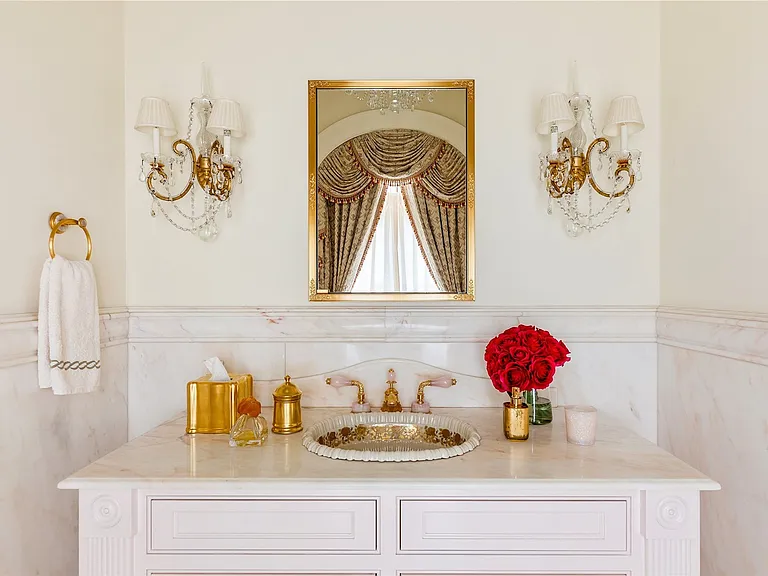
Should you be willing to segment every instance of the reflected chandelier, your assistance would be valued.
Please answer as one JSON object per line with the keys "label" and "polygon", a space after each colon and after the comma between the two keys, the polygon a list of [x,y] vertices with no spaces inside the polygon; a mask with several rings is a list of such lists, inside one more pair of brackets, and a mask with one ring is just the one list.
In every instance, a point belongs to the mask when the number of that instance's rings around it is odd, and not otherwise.
{"label": "reflected chandelier", "polygon": [[[537,133],[550,136],[550,146],[548,152],[540,155],[540,176],[549,195],[547,213],[552,214],[552,207],[555,202],[567,218],[566,232],[575,238],[583,231],[591,232],[608,224],[623,207],[630,212],[630,192],[641,179],[641,151],[628,147],[628,136],[642,130],[645,125],[635,96],[619,96],[612,101],[603,131],[603,136],[619,138],[619,151],[609,152],[610,144],[607,137],[598,137],[589,96],[578,92],[574,71],[573,94],[569,97],[562,93],[549,94],[542,99],[540,120],[537,126]],[[596,173],[607,167],[607,184],[604,188],[597,182]],[[582,124],[585,113],[594,139],[589,143]]]}
{"label": "reflected chandelier", "polygon": [[[175,157],[161,154],[161,137],[174,137],[177,132],[168,102],[160,98],[146,97],[142,99],[135,127],[137,131],[153,134],[153,152],[141,154],[140,182],[144,182],[151,197],[150,216],[155,217],[158,210],[177,229],[195,234],[204,241],[214,240],[218,234],[216,218],[221,208],[225,208],[227,218],[232,217],[230,199],[235,181],[242,183],[241,159],[231,153],[231,138],[245,135],[239,104],[229,99],[210,99],[204,67],[201,94],[190,101],[186,138],[175,140],[172,146]],[[198,120],[199,128],[193,145],[191,136],[195,115]],[[183,181],[183,188],[174,193],[173,189],[177,180]],[[197,199],[196,192],[198,186],[202,191],[202,203]],[[186,197],[188,201],[183,209],[180,201]],[[214,136],[223,137],[221,141]]]}
{"label": "reflected chandelier", "polygon": [[372,89],[368,90],[347,90],[346,93],[354,96],[360,100],[367,103],[368,107],[372,109],[378,109],[382,115],[389,111],[397,114],[401,111],[414,111],[417,105],[425,99],[430,103],[434,101],[434,90],[396,89]]}

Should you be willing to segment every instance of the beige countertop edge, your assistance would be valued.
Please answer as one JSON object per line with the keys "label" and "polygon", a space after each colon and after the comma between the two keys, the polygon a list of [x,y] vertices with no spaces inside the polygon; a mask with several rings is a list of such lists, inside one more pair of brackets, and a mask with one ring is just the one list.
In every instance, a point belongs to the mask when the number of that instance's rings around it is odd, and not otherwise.
{"label": "beige countertop edge", "polygon": [[211,478],[189,479],[168,478],[82,478],[70,477],[60,482],[57,488],[69,490],[93,490],[108,487],[112,489],[160,489],[173,491],[228,490],[262,487],[267,488],[312,485],[318,488],[318,492],[324,492],[331,488],[350,488],[363,489],[375,487],[397,488],[417,490],[425,486],[432,488],[455,489],[463,485],[480,485],[502,490],[540,490],[543,486],[554,487],[563,492],[577,492],[604,491],[608,487],[619,490],[643,490],[684,489],[702,491],[716,491],[722,488],[717,481],[706,479],[620,479],[519,479],[442,479],[408,478],[380,480],[351,480],[347,478],[297,478],[287,479]]}

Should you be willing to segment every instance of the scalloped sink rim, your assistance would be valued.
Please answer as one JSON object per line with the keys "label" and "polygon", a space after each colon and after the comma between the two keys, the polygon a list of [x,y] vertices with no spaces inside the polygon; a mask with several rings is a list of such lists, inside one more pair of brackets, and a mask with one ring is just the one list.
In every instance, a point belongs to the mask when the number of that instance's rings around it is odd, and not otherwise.
{"label": "scalloped sink rim", "polygon": [[[463,455],[479,446],[481,438],[475,427],[462,420],[451,416],[443,415],[399,412],[395,413],[372,413],[346,414],[327,418],[311,426],[303,436],[302,443],[309,452],[331,459],[354,461],[389,462],[427,461],[445,459]],[[345,427],[353,427],[360,424],[389,424],[411,424],[444,428],[460,434],[465,440],[462,444],[452,447],[436,447],[432,449],[409,451],[371,451],[349,450],[342,447],[333,448],[321,444],[316,440],[327,433]]]}

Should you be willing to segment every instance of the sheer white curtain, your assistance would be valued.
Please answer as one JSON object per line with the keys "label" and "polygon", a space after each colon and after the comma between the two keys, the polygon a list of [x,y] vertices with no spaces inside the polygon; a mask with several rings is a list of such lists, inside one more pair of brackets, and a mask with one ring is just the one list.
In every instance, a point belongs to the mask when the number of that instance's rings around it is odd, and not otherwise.
{"label": "sheer white curtain", "polygon": [[359,275],[352,290],[354,292],[435,292],[439,291],[430,274],[419,247],[407,214],[400,187],[392,186],[387,189],[383,212]]}

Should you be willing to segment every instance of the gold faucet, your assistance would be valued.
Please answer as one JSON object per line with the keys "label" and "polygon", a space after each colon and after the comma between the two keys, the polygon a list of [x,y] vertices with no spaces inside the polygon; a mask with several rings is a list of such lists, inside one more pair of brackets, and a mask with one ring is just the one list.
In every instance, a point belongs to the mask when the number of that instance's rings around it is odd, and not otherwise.
{"label": "gold faucet", "polygon": [[349,386],[354,386],[358,388],[357,402],[352,405],[352,413],[365,412],[370,412],[370,406],[367,402],[363,383],[357,380],[345,378],[345,377],[326,378],[326,384],[338,388]]}
{"label": "gold faucet", "polygon": [[425,404],[425,388],[429,386],[438,386],[444,388],[450,386],[455,386],[457,382],[455,378],[448,379],[446,378],[440,378],[442,379],[431,380],[427,380],[420,383],[418,387],[417,395],[416,399],[416,403],[421,404]]}
{"label": "gold faucet", "polygon": [[395,379],[395,372],[393,369],[389,369],[387,382],[388,386],[384,394],[384,401],[380,411],[385,412],[402,412],[402,406],[399,400],[399,395],[395,385],[397,383]]}
{"label": "gold faucet", "polygon": [[447,376],[423,381],[419,384],[416,399],[411,406],[411,411],[417,413],[431,413],[431,408],[429,403],[425,399],[425,388],[429,386],[435,386],[443,388],[447,388],[456,385],[457,382],[455,378],[451,378]]}

